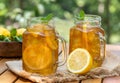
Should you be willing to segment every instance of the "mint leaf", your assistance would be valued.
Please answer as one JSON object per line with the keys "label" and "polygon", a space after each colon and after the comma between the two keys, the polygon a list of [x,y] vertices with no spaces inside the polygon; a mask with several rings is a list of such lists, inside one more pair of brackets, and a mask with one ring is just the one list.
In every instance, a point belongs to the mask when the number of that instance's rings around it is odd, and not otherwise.
{"label": "mint leaf", "polygon": [[39,19],[43,22],[41,23],[47,23],[53,18],[53,14],[49,14],[45,17],[41,17],[41,19]]}
{"label": "mint leaf", "polygon": [[10,32],[11,37],[14,36],[16,36],[17,32],[16,29],[12,29]]}
{"label": "mint leaf", "polygon": [[85,14],[85,13],[82,9],[79,14],[81,20],[84,20]]}
{"label": "mint leaf", "polygon": [[81,9],[80,13],[75,16],[76,19],[79,20],[84,20],[85,16],[85,12],[82,10]]}
{"label": "mint leaf", "polygon": [[53,14],[49,14],[46,18],[46,20],[50,21],[53,17]]}

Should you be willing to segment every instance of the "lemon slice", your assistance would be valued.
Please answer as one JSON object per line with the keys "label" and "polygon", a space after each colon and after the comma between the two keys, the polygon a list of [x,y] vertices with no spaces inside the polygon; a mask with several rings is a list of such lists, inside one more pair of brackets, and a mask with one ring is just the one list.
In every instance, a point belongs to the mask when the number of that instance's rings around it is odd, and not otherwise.
{"label": "lemon slice", "polygon": [[92,67],[92,58],[89,53],[86,49],[85,49],[78,48],[74,50],[69,56],[67,62],[67,67],[70,72],[78,74],[84,74],[88,72]]}
{"label": "lemon slice", "polygon": [[[54,50],[58,49],[58,42],[56,38],[56,35],[54,33],[56,32],[52,31],[48,31],[50,30],[46,31],[48,30],[44,31],[44,32],[46,36],[46,42],[50,48]],[[51,32],[51,33],[50,34],[50,32]]]}
{"label": "lemon slice", "polygon": [[25,65],[29,68],[35,70],[44,69],[50,66],[51,66],[53,61],[52,60],[53,56],[52,58],[52,53],[50,49],[48,47],[41,44],[37,44],[35,45],[31,45],[26,48],[25,49],[23,52],[23,60]]}

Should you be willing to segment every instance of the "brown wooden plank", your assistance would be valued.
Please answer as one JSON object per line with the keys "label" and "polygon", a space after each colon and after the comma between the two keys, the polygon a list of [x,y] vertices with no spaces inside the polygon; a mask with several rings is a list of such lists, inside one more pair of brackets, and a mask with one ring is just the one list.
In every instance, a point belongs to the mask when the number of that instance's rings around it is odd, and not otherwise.
{"label": "brown wooden plank", "polygon": [[0,61],[2,59],[0,56]]}
{"label": "brown wooden plank", "polygon": [[2,58],[4,59],[0,60],[0,74],[4,72],[6,69],[7,71],[7,67],[5,63],[6,61],[17,60],[19,58],[6,58],[8,59]]}
{"label": "brown wooden plank", "polygon": [[2,74],[0,76],[0,83],[10,83],[14,82],[17,78],[17,76],[8,70],[6,71]]}
{"label": "brown wooden plank", "polygon": [[105,78],[103,81],[103,83],[120,83],[120,77],[108,77],[110,78]]}
{"label": "brown wooden plank", "polygon": [[33,83],[28,80],[21,78],[18,79],[18,81],[17,79],[15,83]]}
{"label": "brown wooden plank", "polygon": [[80,83],[102,83],[102,79],[86,79],[88,80],[84,80]]}
{"label": "brown wooden plank", "polygon": [[0,61],[0,74],[4,72],[6,69],[7,71],[7,66],[5,64],[6,61],[8,61],[8,59],[3,59],[1,60]]}

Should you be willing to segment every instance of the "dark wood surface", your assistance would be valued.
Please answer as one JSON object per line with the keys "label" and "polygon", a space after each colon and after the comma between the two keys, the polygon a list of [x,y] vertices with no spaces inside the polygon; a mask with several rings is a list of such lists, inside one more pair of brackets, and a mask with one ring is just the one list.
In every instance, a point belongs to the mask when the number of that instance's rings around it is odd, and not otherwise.
{"label": "dark wood surface", "polygon": [[[27,80],[16,75],[9,70],[5,64],[6,61],[16,60],[20,58],[1,58],[0,56],[0,83],[33,83],[31,81]],[[83,80],[80,82],[77,81],[73,82],[66,82],[69,83],[120,83],[120,77],[109,77],[111,78],[97,79],[91,79]],[[120,56],[120,45],[107,45],[106,49],[107,47],[107,50],[109,50],[113,53],[119,56]]]}

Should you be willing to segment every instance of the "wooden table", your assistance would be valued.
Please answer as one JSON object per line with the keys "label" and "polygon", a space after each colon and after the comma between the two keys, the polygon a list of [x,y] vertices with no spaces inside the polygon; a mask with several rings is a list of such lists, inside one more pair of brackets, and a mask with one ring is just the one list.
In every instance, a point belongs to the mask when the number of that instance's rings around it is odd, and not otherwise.
{"label": "wooden table", "polygon": [[[5,64],[5,62],[11,60],[16,60],[20,58],[0,58],[0,83],[33,83],[28,80],[22,78],[14,74],[9,70]],[[120,77],[109,77],[111,78],[99,79],[91,79],[83,80],[80,82],[76,82],[78,81],[74,82],[67,82],[70,83],[120,83]],[[120,56],[120,45],[107,45],[107,49],[112,50],[110,51],[117,55]]]}

